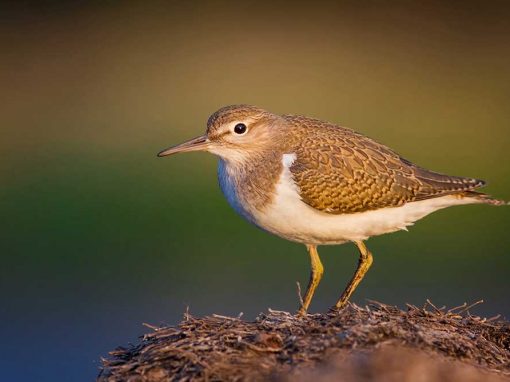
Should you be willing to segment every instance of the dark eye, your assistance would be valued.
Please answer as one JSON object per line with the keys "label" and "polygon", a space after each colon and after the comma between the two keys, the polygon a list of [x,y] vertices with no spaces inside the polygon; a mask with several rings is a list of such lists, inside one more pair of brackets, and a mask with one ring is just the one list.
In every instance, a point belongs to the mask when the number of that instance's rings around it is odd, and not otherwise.
{"label": "dark eye", "polygon": [[247,129],[246,125],[242,123],[237,123],[234,128],[234,132],[237,134],[243,134],[245,133]]}

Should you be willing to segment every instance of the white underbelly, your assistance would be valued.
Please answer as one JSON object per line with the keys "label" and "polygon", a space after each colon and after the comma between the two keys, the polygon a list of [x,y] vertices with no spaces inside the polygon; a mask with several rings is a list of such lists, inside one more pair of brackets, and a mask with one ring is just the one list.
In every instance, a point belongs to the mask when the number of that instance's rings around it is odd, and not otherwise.
{"label": "white underbelly", "polygon": [[377,210],[348,214],[334,215],[321,212],[309,206],[300,200],[294,198],[276,201],[262,213],[255,213],[256,224],[268,231],[292,241],[309,244],[338,244],[350,241],[366,240],[370,237],[405,229],[416,221],[439,209],[458,204],[474,203],[466,199],[461,199],[451,196],[446,196],[437,198],[408,203],[399,207],[390,207]]}
{"label": "white underbelly", "polygon": [[364,240],[370,237],[405,229],[416,221],[437,210],[454,205],[476,203],[474,199],[446,196],[408,203],[399,207],[390,207],[358,213],[336,215],[319,211],[303,202],[296,186],[288,169],[292,161],[285,157],[293,154],[286,154],[283,159],[284,167],[271,202],[260,210],[252,208],[239,200],[233,183],[229,182],[229,177],[220,169],[220,174],[223,174],[223,183],[220,175],[220,183],[229,203],[243,216],[261,228],[276,235],[292,241],[308,244],[339,244],[349,241],[355,241]]}

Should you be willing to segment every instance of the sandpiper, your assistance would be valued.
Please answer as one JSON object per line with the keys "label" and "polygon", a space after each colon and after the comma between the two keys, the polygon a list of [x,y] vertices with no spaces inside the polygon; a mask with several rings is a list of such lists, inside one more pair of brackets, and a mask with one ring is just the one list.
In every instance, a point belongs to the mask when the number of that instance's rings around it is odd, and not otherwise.
{"label": "sandpiper", "polygon": [[474,190],[486,184],[482,180],[440,174],[420,167],[403,158],[389,148],[355,131],[330,123],[308,117],[292,115],[277,115],[257,107],[248,105],[235,105],[222,108],[210,116],[205,134],[160,152],[160,157],[182,152],[207,151],[219,157],[218,176],[221,189],[229,203],[241,216],[262,229],[286,239],[305,244],[311,259],[311,271],[309,283],[298,312],[305,315],[323,273],[323,267],[316,246],[354,242],[360,251],[359,263],[353,277],[332,309],[340,309],[345,305],[373,262],[372,255],[363,242],[369,237],[402,230],[430,213],[449,206],[479,203],[502,205],[507,203]]}

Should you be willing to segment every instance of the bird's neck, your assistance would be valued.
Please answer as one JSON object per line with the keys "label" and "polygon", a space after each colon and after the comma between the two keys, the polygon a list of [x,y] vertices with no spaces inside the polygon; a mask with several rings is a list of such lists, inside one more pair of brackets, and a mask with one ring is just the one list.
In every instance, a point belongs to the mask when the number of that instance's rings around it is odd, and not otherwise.
{"label": "bird's neck", "polygon": [[255,208],[261,210],[272,201],[274,191],[282,170],[281,154],[276,151],[270,151],[266,152],[261,152],[256,155],[252,156],[250,160],[240,161],[220,158],[219,169],[220,184],[222,184],[222,190],[227,184],[235,191],[240,202],[250,208]]}

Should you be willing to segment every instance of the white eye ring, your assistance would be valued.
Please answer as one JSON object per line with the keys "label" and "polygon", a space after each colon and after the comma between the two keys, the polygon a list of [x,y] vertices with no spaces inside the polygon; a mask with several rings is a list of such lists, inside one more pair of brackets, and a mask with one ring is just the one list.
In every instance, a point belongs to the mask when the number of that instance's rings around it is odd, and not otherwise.
{"label": "white eye ring", "polygon": [[239,123],[235,125],[233,131],[238,135],[242,135],[246,133],[247,131],[247,126],[243,123]]}

